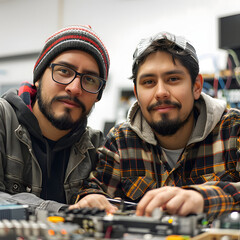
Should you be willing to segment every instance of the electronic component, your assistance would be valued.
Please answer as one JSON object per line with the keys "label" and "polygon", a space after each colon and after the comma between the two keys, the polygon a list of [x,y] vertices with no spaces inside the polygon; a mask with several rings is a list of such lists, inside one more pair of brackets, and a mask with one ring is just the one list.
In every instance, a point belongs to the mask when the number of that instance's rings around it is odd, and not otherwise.
{"label": "electronic component", "polygon": [[188,217],[172,216],[163,214],[159,219],[152,217],[141,217],[133,215],[131,216],[122,216],[108,215],[103,217],[102,222],[98,225],[96,225],[96,229],[98,233],[103,233],[99,237],[110,238],[122,238],[125,233],[134,234],[149,234],[157,236],[166,236],[175,234],[179,235],[183,235],[194,236],[201,232],[203,227],[202,222],[204,219],[205,215],[203,214],[187,216]]}
{"label": "electronic component", "polygon": [[[158,208],[154,210],[152,217],[136,216],[134,210],[123,210],[127,208],[125,207],[113,214],[108,214],[103,210],[95,208],[87,208],[68,210],[67,209],[57,214],[44,211],[40,214],[41,210],[37,215],[29,215],[29,220],[21,219],[2,219],[0,222],[0,240],[17,240],[21,239],[28,240],[72,240],[95,239],[108,239],[106,238],[127,240],[132,239],[164,239],[168,236],[184,236],[184,239],[205,239],[197,237],[214,234],[209,230],[227,230],[232,229],[234,235],[240,228],[240,213],[236,212],[223,215],[213,223],[212,228],[208,228],[205,214],[194,214],[187,216],[170,215]],[[136,204],[131,204],[120,200],[116,203],[136,207]]]}
{"label": "electronic component", "polygon": [[114,214],[107,214],[103,211],[95,209],[86,208],[84,209],[75,209],[70,211],[68,210],[59,215],[64,218],[66,222],[78,223],[82,230],[87,236],[101,238],[123,238],[124,234],[128,233],[129,234],[151,234],[157,236],[165,236],[175,234],[194,236],[198,234],[202,231],[203,223],[206,214],[192,215],[185,217],[175,216],[168,215],[167,213],[159,211],[152,216],[154,217],[136,216],[134,212],[130,210],[123,212],[119,210]]}
{"label": "electronic component", "polygon": [[0,220],[3,219],[10,219],[8,220],[17,219],[15,220],[26,219],[24,220],[28,219],[28,206],[26,205],[8,204],[3,204],[5,205],[0,205]]}
{"label": "electronic component", "polygon": [[213,222],[213,227],[219,229],[236,229],[240,230],[240,212],[235,212],[237,211],[230,213],[228,213],[224,214],[217,219]]}

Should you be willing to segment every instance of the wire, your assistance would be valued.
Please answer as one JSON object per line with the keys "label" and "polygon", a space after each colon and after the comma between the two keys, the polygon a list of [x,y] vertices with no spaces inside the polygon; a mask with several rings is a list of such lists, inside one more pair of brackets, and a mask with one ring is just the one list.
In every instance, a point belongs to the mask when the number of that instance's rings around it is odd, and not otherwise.
{"label": "wire", "polygon": [[[228,51],[229,55],[231,55],[233,59],[234,63],[236,67],[236,69],[239,69],[240,67],[240,65],[238,57],[235,51],[231,49],[226,50]],[[240,74],[236,74],[236,72],[234,71],[236,79],[239,85],[240,85]]]}
{"label": "wire", "polygon": [[[227,79],[225,87],[227,90],[230,86],[232,81],[232,75],[231,73],[231,76],[227,76]],[[230,69],[232,73],[232,71],[232,62],[229,56],[228,55],[227,62],[227,69]]]}
{"label": "wire", "polygon": [[214,97],[217,97],[218,87],[218,78],[214,77],[213,84],[214,93]]}
{"label": "wire", "polygon": [[237,67],[239,67],[240,65],[239,64],[239,60],[237,55],[235,51],[231,49],[226,50],[228,51],[229,55],[231,55],[233,59],[236,66]]}
{"label": "wire", "polygon": [[106,230],[104,238],[108,239],[111,238],[112,230],[113,232],[113,227],[112,226],[108,226]]}
{"label": "wire", "polygon": [[222,77],[219,76],[218,78],[218,82],[219,82],[221,88],[224,89],[226,88],[226,86],[224,82]]}

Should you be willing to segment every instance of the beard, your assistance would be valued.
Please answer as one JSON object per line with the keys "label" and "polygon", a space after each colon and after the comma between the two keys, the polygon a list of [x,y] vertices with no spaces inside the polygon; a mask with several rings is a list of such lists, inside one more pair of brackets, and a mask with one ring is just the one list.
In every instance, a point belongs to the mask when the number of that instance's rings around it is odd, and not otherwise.
{"label": "beard", "polygon": [[[42,92],[42,84],[40,80],[39,82],[39,87],[37,90],[37,95],[36,97],[38,101],[39,108],[43,115],[50,121],[53,126],[60,130],[67,130],[72,129],[78,127],[80,123],[81,124],[82,120],[86,118],[87,114],[85,105],[75,97],[65,96],[55,97],[49,102],[48,102],[43,99]],[[74,121],[71,116],[71,109],[65,107],[65,111],[63,115],[59,117],[55,117],[55,115],[52,108],[52,102],[60,100],[64,100],[64,99],[73,101],[74,102],[80,107],[82,108],[82,112],[81,116],[78,120]]]}
{"label": "beard", "polygon": [[[175,119],[169,119],[169,118],[168,114],[162,114],[162,120],[161,120],[157,122],[148,122],[148,123],[153,130],[158,134],[162,136],[171,136],[173,135],[188,122],[192,114],[193,110],[191,110],[189,114],[185,120],[181,120],[179,117]],[[153,108],[162,105],[163,103],[165,104],[174,106],[180,109],[182,108],[182,105],[179,103],[173,103],[168,100],[164,101],[165,102],[160,101],[148,107],[147,109],[149,112],[152,111]]]}

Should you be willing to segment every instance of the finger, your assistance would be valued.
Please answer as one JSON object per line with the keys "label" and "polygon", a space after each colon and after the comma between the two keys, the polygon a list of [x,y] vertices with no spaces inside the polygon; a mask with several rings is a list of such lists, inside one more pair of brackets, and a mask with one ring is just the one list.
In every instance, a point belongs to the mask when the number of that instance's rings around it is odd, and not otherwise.
{"label": "finger", "polygon": [[164,207],[167,212],[168,213],[174,215],[174,214],[178,214],[178,213],[182,207],[185,201],[183,197],[180,195],[174,195],[176,196],[172,196],[172,198],[168,199],[170,200],[165,203],[167,204],[164,204]]}
{"label": "finger", "polygon": [[104,210],[108,213],[113,213],[117,211],[118,209],[117,207],[109,202],[106,197],[103,196],[103,198],[101,198],[99,202],[101,209],[106,209]]}
{"label": "finger", "polygon": [[170,200],[175,197],[175,193],[173,191],[165,192],[159,191],[151,200],[148,204],[145,209],[145,211],[144,215],[147,216],[151,216],[153,212],[156,208],[167,208],[167,205]]}
{"label": "finger", "polygon": [[109,202],[105,196],[101,195],[98,194],[98,195],[91,196],[91,198],[86,199],[88,202],[88,206],[91,207],[96,207],[100,209],[104,210],[109,213],[113,213],[117,211],[117,207],[113,205]]}
{"label": "finger", "polygon": [[92,208],[96,207],[95,208],[103,209],[102,208],[101,202],[100,202],[98,197],[96,197],[96,199],[91,198],[93,197],[87,197],[89,196],[85,197],[78,202],[78,207],[80,208],[84,208],[88,207]]}
{"label": "finger", "polygon": [[89,207],[93,208],[94,207],[101,209],[106,209],[104,208],[109,207],[108,204],[110,204],[107,200],[105,196],[98,194],[92,194],[88,195],[83,198],[77,203],[69,207],[71,208],[68,209],[80,208]]}
{"label": "finger", "polygon": [[185,195],[188,197],[185,197],[185,200],[182,205],[177,212],[178,215],[184,216],[190,214],[198,214],[203,212],[204,204],[203,196],[199,193],[196,191],[186,190]]}
{"label": "finger", "polygon": [[[170,187],[162,187],[164,188],[160,188],[152,190],[151,190],[145,194],[145,195],[138,204],[137,208],[136,215],[141,216],[145,215],[146,216],[151,216],[153,210],[156,208],[160,207],[167,202],[168,198],[170,197],[168,191],[170,192],[172,192],[168,190],[172,188]],[[166,197],[165,198],[161,198],[164,197]],[[167,196],[167,199],[164,199],[166,198]]]}
{"label": "finger", "polygon": [[139,212],[136,213],[140,215],[151,216],[154,209],[161,207],[162,208],[166,208],[166,205],[170,199],[174,198],[180,191],[181,193],[181,189],[177,187],[171,187],[167,186],[161,188],[152,190],[148,192],[148,197],[146,194],[146,201],[143,202],[144,205],[142,205],[141,200],[138,207]]}
{"label": "finger", "polygon": [[67,208],[70,210],[72,210],[80,207],[77,206],[77,204],[73,204],[75,205],[71,205]]}
{"label": "finger", "polygon": [[134,213],[138,216],[143,216],[145,212],[145,210],[148,205],[154,197],[156,190],[155,188],[155,190],[151,190],[146,193],[143,197],[138,204],[136,209],[136,213]]}
{"label": "finger", "polygon": [[184,216],[188,215],[192,213],[192,214],[194,213],[194,209],[188,205],[190,204],[186,202],[184,203],[183,204],[177,211],[176,214],[180,216]]}

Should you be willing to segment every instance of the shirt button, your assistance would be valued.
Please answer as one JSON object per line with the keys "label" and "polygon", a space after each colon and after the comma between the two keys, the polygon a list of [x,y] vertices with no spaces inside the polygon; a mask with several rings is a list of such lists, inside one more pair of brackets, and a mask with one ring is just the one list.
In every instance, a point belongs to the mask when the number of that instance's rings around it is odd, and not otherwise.
{"label": "shirt button", "polygon": [[12,187],[13,191],[14,189],[15,191],[19,189],[19,185],[15,183],[14,183]]}
{"label": "shirt button", "polygon": [[26,192],[30,193],[32,191],[31,186],[27,186],[26,188]]}
{"label": "shirt button", "polygon": [[22,130],[18,130],[20,131],[18,132],[20,137],[24,136],[23,135],[23,131]]}

